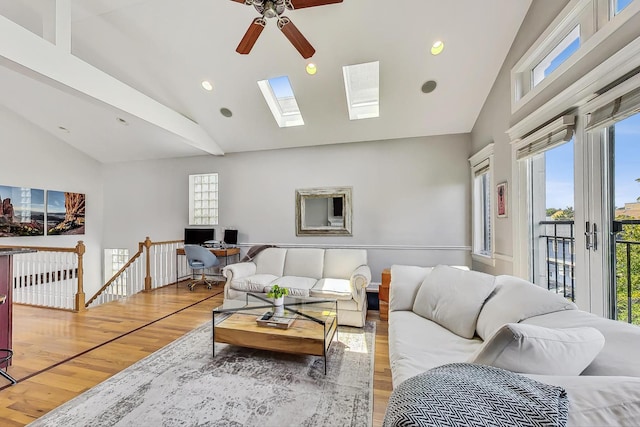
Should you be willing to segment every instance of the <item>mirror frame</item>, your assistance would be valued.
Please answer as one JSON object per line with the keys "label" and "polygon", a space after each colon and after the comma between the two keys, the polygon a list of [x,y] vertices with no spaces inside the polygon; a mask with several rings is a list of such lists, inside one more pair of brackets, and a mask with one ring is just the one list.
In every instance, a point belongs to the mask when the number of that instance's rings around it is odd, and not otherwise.
{"label": "mirror frame", "polygon": [[[341,236],[352,236],[352,187],[321,187],[323,188],[299,189],[296,190],[296,236],[314,235]],[[303,220],[305,217],[305,201],[314,198],[334,198],[337,197],[343,197],[343,208],[344,224],[342,227],[320,226],[306,226]]]}

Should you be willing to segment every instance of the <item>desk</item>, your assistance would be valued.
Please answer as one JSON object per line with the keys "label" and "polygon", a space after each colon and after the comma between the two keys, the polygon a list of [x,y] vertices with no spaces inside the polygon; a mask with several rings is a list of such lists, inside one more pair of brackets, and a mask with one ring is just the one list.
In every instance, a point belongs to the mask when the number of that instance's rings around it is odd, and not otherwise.
{"label": "desk", "polygon": [[[229,257],[237,257],[237,262],[240,262],[240,248],[228,248],[224,249],[220,248],[210,248],[209,250],[217,257],[221,260],[220,268],[221,268],[229,264]],[[183,248],[177,248],[176,253],[176,286],[180,279],[188,276],[179,277],[178,268],[178,256],[184,256],[185,252]]]}

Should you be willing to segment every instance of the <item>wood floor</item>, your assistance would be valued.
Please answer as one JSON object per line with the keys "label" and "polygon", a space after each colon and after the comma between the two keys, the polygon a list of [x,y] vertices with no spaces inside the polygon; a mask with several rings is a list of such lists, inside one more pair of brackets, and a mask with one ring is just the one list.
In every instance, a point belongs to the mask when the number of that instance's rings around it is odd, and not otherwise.
{"label": "wood floor", "polygon": [[[14,361],[8,372],[20,382],[12,387],[0,376],[0,423],[2,427],[23,426],[99,383],[211,319],[211,310],[222,303],[222,286],[209,290],[200,285],[192,293],[183,286],[169,286],[149,293],[143,293],[130,297],[124,302],[113,302],[78,313],[14,305],[13,322],[13,339]],[[388,358],[387,322],[379,320],[378,311],[370,311],[367,318],[377,323],[374,382],[374,426],[381,426],[391,389],[391,377]]]}

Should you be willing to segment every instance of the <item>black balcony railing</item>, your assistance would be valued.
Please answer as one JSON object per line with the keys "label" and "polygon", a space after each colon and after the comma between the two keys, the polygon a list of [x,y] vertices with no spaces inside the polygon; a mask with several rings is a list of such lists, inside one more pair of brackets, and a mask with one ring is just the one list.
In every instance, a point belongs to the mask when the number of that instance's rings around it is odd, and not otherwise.
{"label": "black balcony railing", "polygon": [[562,220],[558,221],[542,221],[539,223],[540,227],[540,238],[545,240],[546,280],[548,289],[557,293],[561,294],[572,301],[575,299],[575,280],[574,276],[575,256],[574,245],[575,241],[574,234],[574,222],[570,220]]}
{"label": "black balcony railing", "polygon": [[635,324],[640,324],[640,220],[621,220],[622,227],[622,231],[616,235],[616,263],[615,268],[616,290],[616,313],[618,320],[625,321]]}
{"label": "black balcony railing", "polygon": [[[615,315],[618,320],[640,325],[640,220],[621,220],[622,231],[616,235],[615,246],[615,256],[613,260],[615,271]],[[574,222],[570,220],[561,221],[541,221],[539,238],[544,239],[546,251],[546,274],[547,288],[574,301],[575,291],[575,280],[574,276],[575,256],[574,246],[575,242],[574,229]]]}

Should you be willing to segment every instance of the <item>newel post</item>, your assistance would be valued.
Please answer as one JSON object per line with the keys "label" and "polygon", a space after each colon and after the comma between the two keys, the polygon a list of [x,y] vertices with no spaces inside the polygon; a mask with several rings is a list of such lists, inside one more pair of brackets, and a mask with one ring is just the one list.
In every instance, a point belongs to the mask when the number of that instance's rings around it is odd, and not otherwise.
{"label": "newel post", "polygon": [[152,243],[149,237],[147,236],[144,242],[145,251],[146,255],[146,268],[145,287],[144,292],[151,291],[152,287],[151,288],[152,282],[151,273],[150,252],[150,248]]}
{"label": "newel post", "polygon": [[77,277],[77,292],[75,296],[75,304],[74,311],[82,311],[86,310],[85,301],[85,295],[83,287],[83,278],[84,274],[83,267],[83,256],[86,250],[86,248],[83,241],[78,241],[75,250],[78,258]]}

